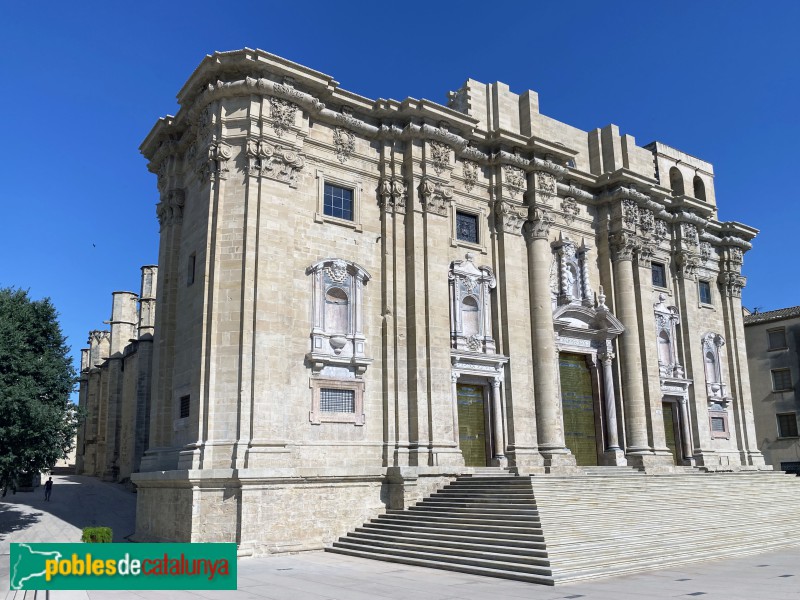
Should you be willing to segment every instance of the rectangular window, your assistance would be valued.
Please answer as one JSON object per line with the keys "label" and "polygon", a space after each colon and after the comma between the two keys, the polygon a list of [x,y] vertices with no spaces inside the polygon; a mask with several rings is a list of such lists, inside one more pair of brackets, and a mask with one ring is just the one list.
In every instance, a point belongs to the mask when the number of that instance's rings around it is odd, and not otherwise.
{"label": "rectangular window", "polygon": [[353,221],[353,190],[326,183],[324,184],[324,214],[336,218]]}
{"label": "rectangular window", "polygon": [[651,263],[652,273],[652,285],[659,287],[666,287],[666,274],[665,265],[661,263],[653,262]]}
{"label": "rectangular window", "polygon": [[710,304],[712,303],[710,282],[701,280],[698,284],[699,286],[699,290],[700,302],[704,304]]}
{"label": "rectangular window", "polygon": [[711,428],[713,432],[725,432],[726,430],[725,423],[725,419],[722,417],[711,417]]}
{"label": "rectangular window", "polygon": [[785,328],[778,328],[776,329],[767,330],[768,338],[768,350],[787,349],[787,345]]}
{"label": "rectangular window", "polygon": [[355,413],[355,390],[340,389],[322,388],[320,391],[320,412],[350,413]]}
{"label": "rectangular window", "polygon": [[190,395],[186,395],[181,397],[180,398],[180,418],[185,418],[189,417],[190,411]]}
{"label": "rectangular window", "polygon": [[798,437],[797,417],[795,412],[790,413],[777,414],[778,432],[779,437],[783,438],[788,437]]}
{"label": "rectangular window", "polygon": [[771,369],[773,387],[773,391],[777,392],[780,391],[792,391],[792,383],[790,369]]}
{"label": "rectangular window", "polygon": [[196,253],[192,253],[188,259],[187,268],[187,286],[193,284],[195,280],[196,257]]}
{"label": "rectangular window", "polygon": [[477,215],[456,211],[456,235],[457,239],[463,241],[475,244],[479,244],[478,229],[478,217]]}

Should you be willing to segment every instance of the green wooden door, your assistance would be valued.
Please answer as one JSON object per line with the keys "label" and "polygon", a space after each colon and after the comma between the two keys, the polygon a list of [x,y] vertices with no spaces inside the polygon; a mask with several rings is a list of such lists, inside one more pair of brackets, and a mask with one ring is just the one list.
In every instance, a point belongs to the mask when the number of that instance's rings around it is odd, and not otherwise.
{"label": "green wooden door", "polygon": [[672,454],[674,464],[678,464],[677,455],[678,457],[677,439],[675,431],[675,419],[674,410],[675,404],[670,402],[664,402],[662,405],[662,411],[665,435],[666,440],[666,444]]}
{"label": "green wooden door", "polygon": [[486,444],[484,387],[479,385],[457,384],[458,421],[459,427],[459,442],[466,466],[487,466]]}
{"label": "green wooden door", "polygon": [[576,354],[560,353],[559,359],[562,405],[564,423],[565,443],[575,457],[578,466],[589,466],[598,464],[596,438],[594,404],[591,375],[584,356]]}

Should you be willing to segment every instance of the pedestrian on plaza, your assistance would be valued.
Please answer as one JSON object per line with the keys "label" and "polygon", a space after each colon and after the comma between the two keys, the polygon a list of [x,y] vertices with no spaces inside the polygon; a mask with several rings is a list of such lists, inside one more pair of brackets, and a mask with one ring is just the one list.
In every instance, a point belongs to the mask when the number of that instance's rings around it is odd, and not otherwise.
{"label": "pedestrian on plaza", "polygon": [[46,483],[44,487],[45,491],[45,500],[49,502],[52,490],[53,483],[52,478],[51,476]]}

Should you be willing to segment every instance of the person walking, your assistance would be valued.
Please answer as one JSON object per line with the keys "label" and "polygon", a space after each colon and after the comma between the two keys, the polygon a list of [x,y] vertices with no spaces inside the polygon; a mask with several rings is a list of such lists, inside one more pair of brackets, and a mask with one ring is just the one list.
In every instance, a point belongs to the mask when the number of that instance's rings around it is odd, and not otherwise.
{"label": "person walking", "polygon": [[52,477],[50,477],[47,482],[46,482],[44,487],[45,491],[45,500],[50,502],[50,498],[53,484]]}

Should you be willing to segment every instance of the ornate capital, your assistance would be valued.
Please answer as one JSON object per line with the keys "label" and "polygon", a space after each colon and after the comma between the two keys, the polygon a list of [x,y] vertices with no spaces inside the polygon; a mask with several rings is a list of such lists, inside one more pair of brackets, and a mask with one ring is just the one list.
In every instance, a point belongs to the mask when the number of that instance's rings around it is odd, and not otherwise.
{"label": "ornate capital", "polygon": [[604,352],[598,353],[598,359],[602,362],[604,366],[610,365],[616,356],[613,351],[608,351]]}
{"label": "ornate capital", "polygon": [[195,159],[195,171],[202,182],[228,179],[227,178],[229,171],[228,161],[232,156],[232,148],[226,143],[220,141],[209,145],[206,150],[205,155],[197,151],[195,145],[190,149],[188,156],[190,160]]}
{"label": "ornate capital", "polygon": [[719,274],[718,281],[727,296],[740,298],[742,290],[746,285],[747,278],[734,271],[724,271]]}
{"label": "ornate capital", "polygon": [[435,181],[428,177],[423,177],[419,187],[419,192],[424,208],[427,213],[435,214],[441,216],[447,216],[449,207],[453,197],[453,192],[451,187]]}
{"label": "ornate capital", "polygon": [[404,180],[398,176],[391,176],[382,178],[379,185],[379,193],[383,209],[388,212],[405,213],[407,194],[407,187]]}
{"label": "ornate capital", "polygon": [[495,206],[498,228],[504,232],[519,235],[521,234],[521,229],[526,219],[525,214],[508,201],[499,201]]}
{"label": "ornate capital", "polygon": [[677,274],[682,279],[694,280],[697,274],[697,270],[700,264],[700,259],[696,254],[686,251],[679,251],[674,254],[675,263],[678,268]]}
{"label": "ornate capital", "polygon": [[627,261],[631,261],[639,247],[638,241],[636,237],[626,232],[616,232],[610,236],[609,242],[612,253],[612,259],[614,262]]}
{"label": "ornate capital", "polygon": [[173,189],[168,192],[156,206],[157,217],[162,228],[169,225],[178,224],[182,221],[182,216],[185,199],[184,191],[180,189]]}
{"label": "ornate capital", "polygon": [[248,173],[252,176],[260,176],[287,183],[292,187],[296,187],[298,175],[305,165],[305,158],[290,148],[284,148],[279,145],[273,145],[265,141],[249,140],[247,145]]}
{"label": "ornate capital", "polygon": [[554,221],[548,212],[541,208],[535,208],[531,219],[525,223],[524,230],[527,239],[530,241],[537,239],[548,239],[550,228]]}

